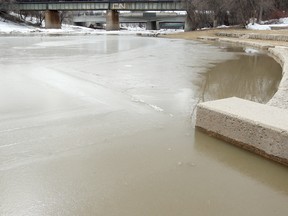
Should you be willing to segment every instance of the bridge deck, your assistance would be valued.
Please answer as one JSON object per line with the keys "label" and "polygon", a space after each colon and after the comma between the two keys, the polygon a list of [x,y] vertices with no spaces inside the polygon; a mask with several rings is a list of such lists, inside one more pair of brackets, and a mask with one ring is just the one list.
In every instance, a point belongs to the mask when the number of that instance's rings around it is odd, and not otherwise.
{"label": "bridge deck", "polygon": [[56,1],[52,0],[35,0],[37,1],[29,0],[19,0],[12,4],[4,3],[0,4],[0,9],[13,10],[33,10],[35,11],[52,10],[70,11],[75,10],[122,10],[135,11],[140,10],[145,11],[149,10],[154,11],[169,11],[184,10],[183,4],[181,1],[169,0],[156,0],[158,1],[150,0],[117,0],[108,1],[106,0],[85,0],[83,1],[79,0],[75,1],[71,0]]}

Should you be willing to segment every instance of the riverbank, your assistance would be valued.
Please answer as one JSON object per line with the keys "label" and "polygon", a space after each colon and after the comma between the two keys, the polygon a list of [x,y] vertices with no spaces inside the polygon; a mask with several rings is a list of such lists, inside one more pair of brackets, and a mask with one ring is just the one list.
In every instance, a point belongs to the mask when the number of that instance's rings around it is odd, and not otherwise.
{"label": "riverbank", "polygon": [[267,104],[283,109],[288,109],[288,48],[288,30],[261,31],[240,29],[216,29],[214,30],[208,30],[191,32],[181,33],[171,35],[167,35],[164,37],[195,40],[218,41],[253,47],[265,50],[281,65],[282,69],[282,74],[283,76],[279,86],[278,90],[271,100]]}
{"label": "riverbank", "polygon": [[171,38],[176,38],[196,40],[202,40],[224,42],[247,46],[265,50],[282,66],[282,78],[276,93],[266,105],[259,104],[233,98],[203,103],[197,106],[196,127],[208,134],[215,137],[222,139],[255,153],[288,166],[288,129],[287,125],[288,119],[288,30],[268,31],[234,30],[210,30],[208,31],[191,32],[165,36]]}
{"label": "riverbank", "polygon": [[[245,35],[253,34],[256,35],[277,35],[288,36],[288,29],[286,30],[261,30],[263,31],[255,30],[240,29],[236,28],[238,29],[214,29],[195,31],[188,32],[184,32],[168,35],[163,36],[163,37],[172,38],[182,39],[195,40],[200,40],[204,38],[204,37],[208,38],[209,37],[223,39],[229,37],[230,39],[230,37],[222,33],[231,34],[242,34],[241,42],[242,41],[249,41],[253,42],[254,41],[259,41],[260,40],[245,38],[244,34]],[[283,41],[269,40],[269,44],[273,45],[274,46],[287,46],[288,48],[288,41]],[[268,41],[262,40],[262,41],[263,43]]]}
{"label": "riverbank", "polygon": [[288,109],[288,30],[271,30],[266,31],[239,29],[215,29],[213,30],[207,30],[181,33],[169,35],[165,35],[164,37],[169,38],[174,38],[194,40],[218,41],[253,47],[260,49],[267,50],[267,53],[273,57],[282,67],[282,79],[279,86],[278,90],[271,100],[267,104],[283,109]]}
{"label": "riverbank", "polygon": [[288,44],[288,30],[271,30],[263,31],[240,29],[216,29],[212,30],[207,30],[191,32],[187,32],[170,35],[166,35],[163,37],[170,38],[175,38],[193,40],[198,40],[215,41],[224,42],[253,47],[260,49],[267,50],[268,54],[272,56],[282,67],[282,74],[283,76],[279,86],[278,90],[271,100],[267,104],[283,109],[288,109]]}

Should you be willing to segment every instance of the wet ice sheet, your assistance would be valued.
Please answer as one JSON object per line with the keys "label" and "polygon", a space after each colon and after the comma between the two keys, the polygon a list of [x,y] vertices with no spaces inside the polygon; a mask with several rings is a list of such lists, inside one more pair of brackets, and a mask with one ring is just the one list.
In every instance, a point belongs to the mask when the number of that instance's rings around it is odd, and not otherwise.
{"label": "wet ice sheet", "polygon": [[287,180],[288,176],[287,169],[239,149],[196,132],[191,125],[190,115],[201,94],[206,69],[216,62],[237,58],[235,53],[227,52],[215,47],[188,41],[166,40],[148,38],[101,36],[102,37],[20,38],[2,38],[0,42],[1,49],[0,70],[0,215],[150,215],[211,215],[216,213],[220,215],[282,215],[287,212],[288,191]]}

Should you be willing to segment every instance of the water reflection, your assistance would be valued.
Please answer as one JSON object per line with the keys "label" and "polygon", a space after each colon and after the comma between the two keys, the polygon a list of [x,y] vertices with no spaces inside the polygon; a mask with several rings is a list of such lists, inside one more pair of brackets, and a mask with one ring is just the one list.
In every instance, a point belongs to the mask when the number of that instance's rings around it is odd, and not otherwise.
{"label": "water reflection", "polygon": [[[260,183],[267,185],[272,188],[283,193],[288,195],[287,186],[287,182],[288,176],[287,167],[266,159],[262,157],[249,152],[240,148],[219,140],[215,138],[208,136],[200,131],[196,130],[194,144],[197,151],[201,152],[213,158],[217,161],[239,172],[256,180]],[[269,172],[266,171],[269,170]],[[277,178],[274,177],[277,176]]]}
{"label": "water reflection", "polygon": [[277,90],[281,77],[281,67],[275,60],[268,56],[261,54],[255,54],[251,55],[239,54],[238,58],[221,63],[210,69],[206,75],[206,80],[203,87],[202,101],[206,101],[225,98],[234,96],[245,99],[263,103],[268,102],[273,96]]}
{"label": "water reflection", "polygon": [[[277,90],[282,74],[280,65],[272,58],[262,53],[255,53],[252,49],[250,53],[244,53],[242,47],[225,47],[225,51],[237,53],[237,58],[220,63],[209,69],[205,75],[206,79],[203,85],[203,88],[201,101],[207,101],[225,98],[234,96],[245,99],[262,103],[267,103],[273,96]],[[266,185],[284,194],[288,194],[287,189],[287,177],[288,179],[287,167],[278,164],[278,163],[271,161],[242,149],[212,137],[210,137],[203,133],[196,130],[194,144],[196,150],[205,154],[228,167],[233,169],[255,180],[260,184]]]}

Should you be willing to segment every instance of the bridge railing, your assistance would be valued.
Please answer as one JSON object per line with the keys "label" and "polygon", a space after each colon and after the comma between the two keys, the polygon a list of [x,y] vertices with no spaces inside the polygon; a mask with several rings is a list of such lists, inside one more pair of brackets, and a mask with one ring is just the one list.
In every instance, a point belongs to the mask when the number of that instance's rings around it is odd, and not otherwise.
{"label": "bridge railing", "polygon": [[14,2],[21,3],[71,3],[84,3],[88,2],[111,3],[118,3],[141,2],[156,2],[154,3],[161,2],[181,2],[181,0],[59,0],[61,1],[53,0],[17,0]]}
{"label": "bridge railing", "polygon": [[33,11],[54,10],[66,11],[89,10],[117,10],[138,11],[142,10],[147,11],[170,11],[183,10],[184,8],[181,0],[63,0],[59,1],[53,0],[17,0],[11,4],[0,3],[0,10],[21,10],[25,11],[29,10]]}

